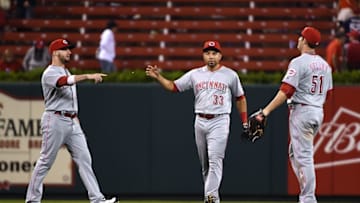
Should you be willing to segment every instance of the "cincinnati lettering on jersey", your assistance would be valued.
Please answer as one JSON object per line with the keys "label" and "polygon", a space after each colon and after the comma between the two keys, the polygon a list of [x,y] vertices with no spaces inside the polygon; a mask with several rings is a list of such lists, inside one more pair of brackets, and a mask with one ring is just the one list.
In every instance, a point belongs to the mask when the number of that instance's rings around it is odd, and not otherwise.
{"label": "cincinnati lettering on jersey", "polygon": [[211,89],[215,89],[221,91],[225,93],[227,88],[229,87],[225,84],[221,82],[215,81],[202,81],[198,83],[195,86],[196,91],[199,91],[197,92],[204,90]]}

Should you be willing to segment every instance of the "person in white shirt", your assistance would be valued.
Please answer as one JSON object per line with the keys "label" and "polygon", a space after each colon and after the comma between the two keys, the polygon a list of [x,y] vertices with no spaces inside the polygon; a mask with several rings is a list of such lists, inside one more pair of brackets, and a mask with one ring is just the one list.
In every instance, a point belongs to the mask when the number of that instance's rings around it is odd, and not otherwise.
{"label": "person in white shirt", "polygon": [[111,20],[109,20],[106,27],[102,33],[100,39],[100,43],[97,57],[100,63],[101,68],[102,72],[107,73],[116,72],[116,67],[114,61],[114,60],[116,56],[116,46],[115,33],[117,29],[117,25],[115,21]]}

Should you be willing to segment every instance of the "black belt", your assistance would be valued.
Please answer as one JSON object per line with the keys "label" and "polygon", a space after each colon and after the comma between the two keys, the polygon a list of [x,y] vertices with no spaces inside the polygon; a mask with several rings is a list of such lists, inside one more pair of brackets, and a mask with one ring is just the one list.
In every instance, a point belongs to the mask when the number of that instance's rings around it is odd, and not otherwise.
{"label": "black belt", "polygon": [[212,119],[222,114],[209,114],[197,113],[198,116],[204,118],[208,119]]}
{"label": "black belt", "polygon": [[294,102],[290,104],[296,105],[307,106],[308,104],[301,103],[295,102]]}
{"label": "black belt", "polygon": [[71,118],[73,119],[73,118],[77,117],[77,113],[73,112],[59,111],[55,111],[54,114],[56,114]]}
{"label": "black belt", "polygon": [[289,104],[289,107],[293,107],[297,105],[302,106],[310,106],[320,108],[322,108],[322,106],[318,106],[310,104],[299,103],[297,102],[293,102]]}

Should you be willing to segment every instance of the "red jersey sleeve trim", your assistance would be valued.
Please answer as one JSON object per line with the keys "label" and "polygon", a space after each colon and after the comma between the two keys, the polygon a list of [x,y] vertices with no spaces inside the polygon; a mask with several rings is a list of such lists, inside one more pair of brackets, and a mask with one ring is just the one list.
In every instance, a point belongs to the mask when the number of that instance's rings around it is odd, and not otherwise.
{"label": "red jersey sleeve trim", "polygon": [[239,97],[236,97],[237,102],[238,101],[245,98],[245,95],[243,95]]}
{"label": "red jersey sleeve trim", "polygon": [[175,83],[172,84],[174,84],[173,87],[172,92],[179,92],[179,91]]}
{"label": "red jersey sleeve trim", "polygon": [[60,77],[57,81],[56,86],[59,87],[67,85],[67,78],[69,77],[65,76]]}
{"label": "red jersey sleeve trim", "polygon": [[295,91],[295,87],[294,87],[291,85],[287,83],[283,82],[280,87],[280,90],[285,93],[286,97],[287,95],[287,98],[289,98],[293,95]]}

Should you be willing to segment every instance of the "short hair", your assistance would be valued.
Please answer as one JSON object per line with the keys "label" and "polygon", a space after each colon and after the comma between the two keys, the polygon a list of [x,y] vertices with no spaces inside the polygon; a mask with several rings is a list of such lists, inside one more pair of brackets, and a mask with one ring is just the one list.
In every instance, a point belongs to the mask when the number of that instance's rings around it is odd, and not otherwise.
{"label": "short hair", "polygon": [[113,27],[117,27],[117,25],[115,21],[113,20],[109,20],[107,23],[106,28],[112,29]]}

